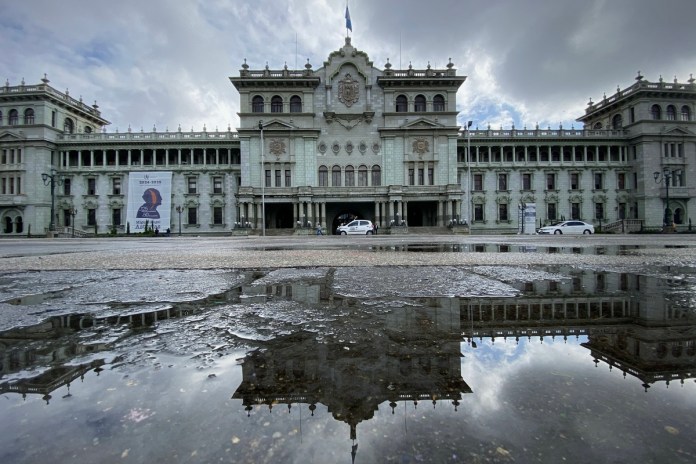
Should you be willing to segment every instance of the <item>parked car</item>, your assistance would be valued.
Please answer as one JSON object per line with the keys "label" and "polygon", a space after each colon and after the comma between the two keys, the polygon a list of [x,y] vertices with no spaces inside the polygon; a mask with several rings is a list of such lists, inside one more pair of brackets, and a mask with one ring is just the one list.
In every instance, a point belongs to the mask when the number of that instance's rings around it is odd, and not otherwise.
{"label": "parked car", "polygon": [[351,234],[368,235],[372,235],[374,232],[374,227],[371,221],[367,220],[359,219],[361,220],[355,220],[346,225],[339,226],[337,229],[337,233],[343,235]]}
{"label": "parked car", "polygon": [[536,231],[539,234],[594,234],[594,226],[585,222],[574,220],[569,221],[563,221],[547,226],[541,228]]}

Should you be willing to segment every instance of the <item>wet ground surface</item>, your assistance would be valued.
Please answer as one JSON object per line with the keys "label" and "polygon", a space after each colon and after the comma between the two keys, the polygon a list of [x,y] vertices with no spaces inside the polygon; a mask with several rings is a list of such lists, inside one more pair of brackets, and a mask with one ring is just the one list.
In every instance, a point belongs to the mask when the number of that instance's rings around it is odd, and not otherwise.
{"label": "wet ground surface", "polygon": [[0,462],[241,462],[359,462],[694,462],[696,417],[696,248],[688,236],[607,237],[574,238],[511,237],[299,238],[0,241]]}

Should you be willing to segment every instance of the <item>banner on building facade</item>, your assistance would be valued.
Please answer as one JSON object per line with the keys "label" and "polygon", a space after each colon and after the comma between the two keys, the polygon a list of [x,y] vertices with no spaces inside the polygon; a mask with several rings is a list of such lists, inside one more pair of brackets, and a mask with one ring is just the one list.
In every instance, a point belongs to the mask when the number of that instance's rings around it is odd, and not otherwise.
{"label": "banner on building facade", "polygon": [[144,231],[146,226],[151,229],[158,229],[163,232],[170,228],[171,196],[171,187],[172,171],[167,172],[131,172],[129,176],[127,221],[130,225],[130,232],[139,233]]}

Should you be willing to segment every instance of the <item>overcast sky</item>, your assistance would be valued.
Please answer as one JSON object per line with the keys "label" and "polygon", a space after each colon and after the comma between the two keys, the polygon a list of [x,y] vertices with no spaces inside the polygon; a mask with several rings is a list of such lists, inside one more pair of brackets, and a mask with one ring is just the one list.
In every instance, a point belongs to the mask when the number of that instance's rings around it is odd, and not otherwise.
{"label": "overcast sky", "polygon": [[[239,95],[227,78],[237,75],[245,57],[251,69],[262,69],[267,63],[271,69],[302,68],[308,60],[317,70],[332,51],[344,45],[346,0],[122,0],[118,1],[48,0],[4,1],[0,18],[0,68],[11,85],[39,83],[45,72],[53,87],[91,104],[96,99],[105,118],[111,122],[108,131],[143,130],[199,130],[224,130],[238,127]],[[633,84],[638,70],[649,80],[688,81],[690,73],[696,73],[696,41],[693,22],[696,17],[696,0],[433,0],[414,2],[399,0],[349,0],[353,46],[367,53],[375,66],[382,69],[388,57],[394,67],[443,68],[451,57],[459,75],[469,76],[458,94],[459,121],[474,120],[477,127],[532,127],[536,124],[569,127],[582,114],[590,96],[595,101]]]}

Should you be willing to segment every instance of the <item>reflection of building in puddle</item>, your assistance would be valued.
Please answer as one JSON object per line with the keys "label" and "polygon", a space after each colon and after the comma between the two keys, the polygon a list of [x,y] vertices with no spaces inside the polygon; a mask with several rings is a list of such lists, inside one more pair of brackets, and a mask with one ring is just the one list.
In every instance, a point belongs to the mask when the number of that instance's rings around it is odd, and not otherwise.
{"label": "reflection of building in puddle", "polygon": [[325,405],[334,418],[349,425],[351,439],[357,439],[357,424],[372,418],[381,403],[388,403],[393,411],[398,402],[432,402],[434,407],[438,402],[445,402],[456,409],[464,393],[471,393],[470,389],[461,376],[459,319],[458,308],[424,308],[420,307],[384,316],[376,323],[372,319],[367,327],[356,327],[348,342],[336,337],[328,341],[318,342],[314,333],[303,332],[279,338],[267,343],[263,349],[249,353],[242,364],[243,380],[232,398],[240,399],[250,415],[254,405],[265,405],[270,409],[277,404],[308,406],[313,415],[319,403]]}

